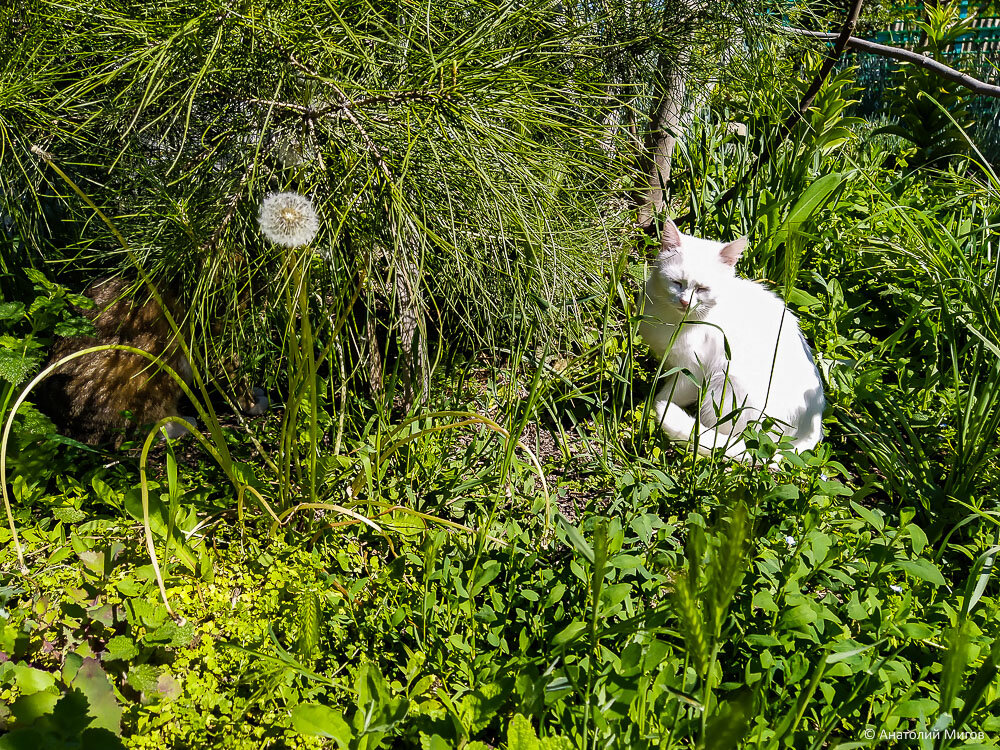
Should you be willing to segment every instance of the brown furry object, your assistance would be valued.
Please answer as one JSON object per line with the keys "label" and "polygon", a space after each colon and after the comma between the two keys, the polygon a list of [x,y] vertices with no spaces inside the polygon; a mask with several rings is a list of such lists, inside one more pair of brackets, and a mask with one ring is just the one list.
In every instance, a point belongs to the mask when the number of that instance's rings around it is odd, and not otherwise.
{"label": "brown furry object", "polygon": [[[129,429],[139,425],[150,425],[167,416],[179,416],[178,408],[182,392],[178,383],[155,362],[134,353],[118,350],[106,350],[82,356],[63,364],[39,386],[38,404],[53,420],[63,433],[89,444],[97,444],[113,440],[116,447],[121,444]],[[122,278],[109,278],[94,283],[83,293],[95,301],[95,308],[79,311],[95,324],[97,337],[76,337],[59,340],[54,347],[48,364],[88,347],[110,344],[127,345],[150,353],[190,384],[192,376],[191,369],[162,310],[146,289]],[[178,324],[184,314],[173,296],[162,294],[163,301]],[[174,424],[170,429],[170,435],[182,434],[184,429]]]}

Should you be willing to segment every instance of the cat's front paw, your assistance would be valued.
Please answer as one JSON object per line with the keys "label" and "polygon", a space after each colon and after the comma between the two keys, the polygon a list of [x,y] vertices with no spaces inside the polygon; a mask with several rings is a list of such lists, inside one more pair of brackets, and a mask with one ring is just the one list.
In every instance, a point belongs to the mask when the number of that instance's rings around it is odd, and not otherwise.
{"label": "cat's front paw", "polygon": [[253,402],[248,407],[244,409],[244,413],[248,416],[259,416],[265,414],[269,410],[270,404],[269,399],[265,391],[259,387],[253,387],[252,392]]}
{"label": "cat's front paw", "polygon": [[197,429],[198,423],[196,417],[182,417],[186,425],[179,422],[170,422],[161,429],[161,440],[165,438],[171,440],[176,439],[185,435],[192,431]]}

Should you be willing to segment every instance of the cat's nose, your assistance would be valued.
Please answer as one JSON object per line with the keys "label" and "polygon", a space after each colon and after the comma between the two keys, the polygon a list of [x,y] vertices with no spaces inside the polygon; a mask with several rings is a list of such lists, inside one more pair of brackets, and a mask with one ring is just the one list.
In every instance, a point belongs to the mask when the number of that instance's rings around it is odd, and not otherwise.
{"label": "cat's nose", "polygon": [[681,298],[679,301],[679,306],[683,309],[688,309],[690,305],[690,300]]}

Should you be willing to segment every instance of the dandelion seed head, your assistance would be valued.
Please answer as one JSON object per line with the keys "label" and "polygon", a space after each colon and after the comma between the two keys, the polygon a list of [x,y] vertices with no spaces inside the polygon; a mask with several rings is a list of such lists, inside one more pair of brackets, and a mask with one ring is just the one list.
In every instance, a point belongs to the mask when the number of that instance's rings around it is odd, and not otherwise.
{"label": "dandelion seed head", "polygon": [[280,246],[292,248],[307,245],[315,238],[319,227],[316,212],[309,198],[294,192],[269,193],[261,203],[258,218],[261,230],[267,239]]}

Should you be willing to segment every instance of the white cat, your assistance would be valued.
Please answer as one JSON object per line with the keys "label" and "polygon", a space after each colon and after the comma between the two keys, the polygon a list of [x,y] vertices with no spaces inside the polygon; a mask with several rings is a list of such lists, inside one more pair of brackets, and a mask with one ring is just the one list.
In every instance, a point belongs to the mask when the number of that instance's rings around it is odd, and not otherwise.
{"label": "white cat", "polygon": [[[734,267],[746,245],[746,237],[725,244],[685,235],[668,219],[663,231],[660,251],[644,289],[645,303],[639,332],[656,356],[662,359],[666,383],[653,400],[656,421],[673,441],[697,439],[697,450],[705,456],[715,447],[724,447],[727,457],[745,459],[746,446],[738,437],[749,424],[758,425],[764,415],[776,422],[771,432],[787,436],[796,450],[812,449],[822,437],[822,416],[825,404],[821,378],[797,320],[778,297],[757,283],[735,276]],[[697,422],[684,408],[695,409],[700,418]]]}

